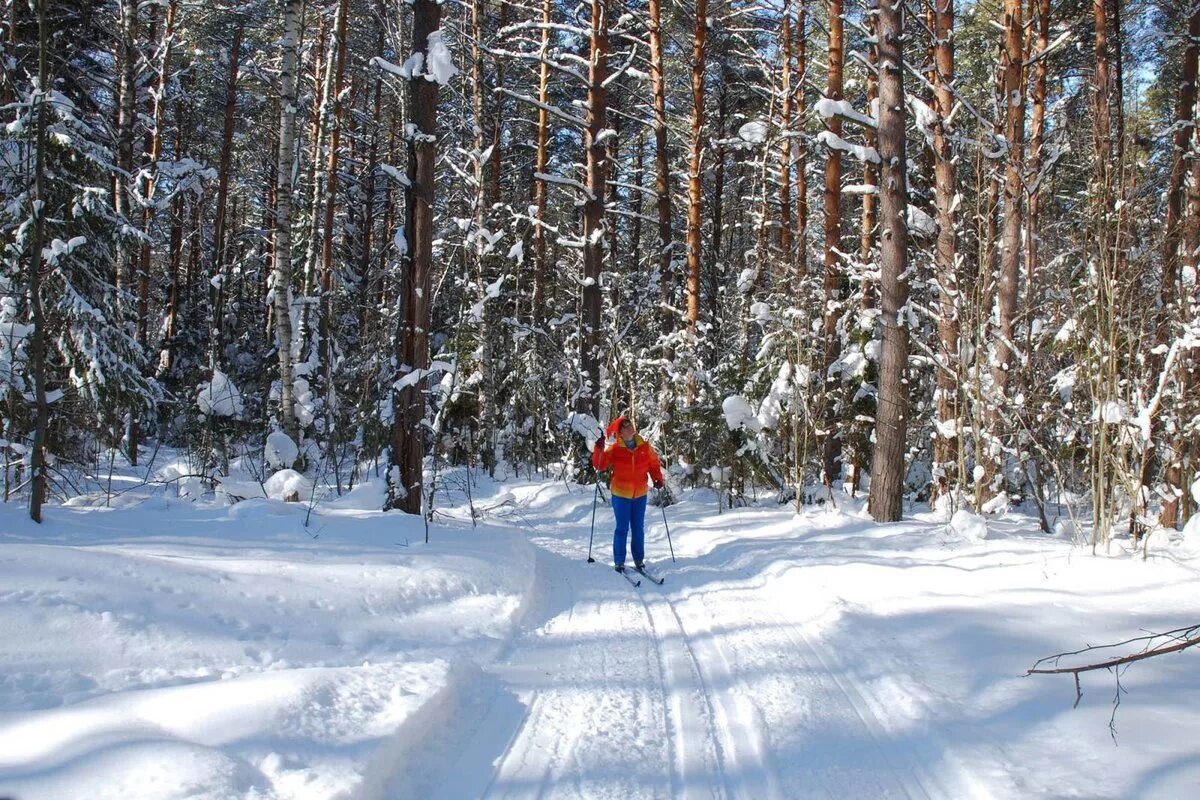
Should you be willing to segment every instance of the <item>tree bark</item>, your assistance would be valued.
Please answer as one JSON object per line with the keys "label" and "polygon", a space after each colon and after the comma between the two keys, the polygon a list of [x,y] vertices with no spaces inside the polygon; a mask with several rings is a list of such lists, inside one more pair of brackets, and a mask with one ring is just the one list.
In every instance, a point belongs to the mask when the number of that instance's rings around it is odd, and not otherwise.
{"label": "tree bark", "polygon": [[[177,193],[171,203],[171,226],[169,236],[169,285],[164,317],[164,332],[157,373],[160,378],[170,374],[174,361],[177,332],[182,298],[181,271],[183,257],[185,201],[182,193]],[[177,100],[175,113],[176,129],[173,154],[179,160],[187,155],[187,143],[188,117],[182,100]]]}
{"label": "tree bark", "polygon": [[[152,264],[152,229],[155,215],[153,205],[158,173],[157,167],[162,151],[162,129],[165,121],[166,93],[170,78],[170,67],[178,0],[169,0],[164,20],[163,37],[159,46],[160,56],[157,87],[152,99],[152,126],[148,134],[149,143],[144,192],[142,198],[142,241],[136,279],[137,287],[137,318],[135,332],[137,342],[144,350],[148,349],[150,276]],[[137,466],[139,454],[141,407],[131,407],[127,437],[127,455],[131,466]]]}
{"label": "tree bark", "polygon": [[1004,0],[1003,96],[1005,112],[1005,131],[1008,147],[1004,196],[1004,213],[1001,240],[1000,274],[997,289],[997,330],[993,337],[990,362],[991,391],[987,393],[987,442],[982,455],[983,475],[982,495],[985,500],[993,498],[1001,489],[1005,446],[1008,436],[1000,407],[1006,404],[1010,376],[1014,373],[1016,353],[1013,347],[1021,254],[1021,237],[1024,193],[1023,176],[1025,121],[1023,66],[1024,49],[1023,0]]}
{"label": "tree bark", "polygon": [[[423,486],[425,391],[427,380],[423,373],[429,366],[429,335],[432,286],[437,118],[440,83],[415,74],[408,82],[412,131],[408,136],[408,176],[411,186],[407,193],[405,229],[409,238],[407,255],[403,263],[405,310],[398,345],[399,379],[418,371],[419,378],[394,391],[391,462],[394,468],[389,475],[389,507],[416,514],[422,512]],[[413,49],[428,61],[430,36],[439,33],[441,6],[436,0],[413,0]]]}
{"label": "tree bark", "polygon": [[218,169],[218,182],[214,222],[212,262],[211,272],[215,282],[213,293],[213,313],[210,334],[210,370],[219,369],[224,336],[222,318],[224,301],[226,219],[236,114],[237,85],[240,69],[240,57],[245,21],[245,17],[239,14],[231,45],[229,76],[226,88],[221,148]]}
{"label": "tree bark", "polygon": [[[333,256],[334,225],[337,202],[339,155],[344,104],[342,95],[343,91],[347,45],[348,0],[339,0],[335,33],[336,47],[333,80],[331,128],[327,154],[321,266],[319,285],[320,300],[319,345],[319,357],[326,396],[331,399],[333,390],[333,374],[331,336]],[[334,405],[331,401],[326,403],[327,412]]]}
{"label": "tree bark", "polygon": [[903,83],[902,6],[898,0],[881,0],[876,13],[875,28],[879,51],[879,120],[878,137],[881,166],[880,206],[882,227],[880,239],[881,315],[883,338],[869,505],[872,516],[877,522],[897,521],[901,518],[905,468],[908,393],[904,376],[908,355],[907,305],[908,301],[907,262],[905,104]]}
{"label": "tree bark", "polygon": [[[548,161],[549,124],[547,106],[549,98],[549,54],[553,0],[543,0],[540,56],[538,79],[538,98],[535,176],[546,172]],[[534,268],[530,320],[534,327],[539,327],[544,318],[545,294],[545,284],[547,272],[547,261],[545,227],[545,217],[547,201],[547,189],[546,182],[534,176],[534,202],[536,209],[534,232]]]}
{"label": "tree bark", "polygon": [[[807,275],[807,257],[808,253],[807,232],[808,223],[807,172],[807,145],[802,137],[798,149],[798,162],[796,166],[796,176],[797,180],[796,195],[797,206],[795,239],[798,247],[796,258],[796,289],[799,294],[803,278]],[[797,73],[796,90],[801,110],[805,108],[804,97],[804,86],[807,79],[807,7],[802,1],[798,6],[795,26],[796,42]],[[800,127],[803,132],[805,118],[802,113]]]}
{"label": "tree bark", "polygon": [[693,107],[688,182],[688,208],[686,237],[687,257],[687,330],[689,357],[686,404],[689,408],[694,405],[696,397],[696,382],[695,373],[699,363],[698,330],[702,239],[701,241],[702,185],[701,165],[704,151],[706,42],[708,22],[707,13],[707,0],[696,0],[691,81]]}
{"label": "tree bark", "polygon": [[280,96],[280,119],[277,157],[274,244],[274,264],[272,286],[276,339],[280,376],[280,423],[282,430],[294,439],[298,439],[294,405],[292,346],[292,323],[290,306],[293,185],[294,143],[297,109],[296,103],[297,59],[301,0],[285,0],[283,38],[281,43]]}
{"label": "tree bark", "polygon": [[46,323],[41,295],[42,253],[45,240],[45,183],[48,116],[47,111],[48,87],[52,85],[49,64],[50,38],[46,7],[52,0],[37,0],[38,29],[38,85],[34,158],[33,212],[34,224],[29,246],[28,284],[32,326],[29,355],[34,393],[35,414],[30,473],[31,490],[29,511],[31,519],[39,524],[42,520],[42,507],[47,496],[48,480],[46,473],[46,441],[49,424],[49,407],[46,394]]}
{"label": "tree bark", "polygon": [[[134,132],[136,121],[136,72],[138,57],[136,42],[137,22],[137,0],[120,0],[120,37],[118,58],[120,69],[118,85],[117,148],[117,166],[121,169],[114,175],[114,207],[118,216],[127,220],[131,215],[129,188],[126,182],[133,173]],[[129,256],[124,245],[118,242],[114,276],[114,282],[119,292],[127,285],[128,279],[125,273]]]}
{"label": "tree bark", "polygon": [[791,30],[791,0],[784,0],[783,5],[780,38],[783,62],[782,67],[781,147],[779,171],[779,197],[780,215],[779,244],[787,274],[791,275],[793,228],[791,194],[792,184],[792,163],[791,130],[793,122],[792,70],[793,44]]}
{"label": "tree bark", "polygon": [[603,260],[605,221],[605,200],[607,176],[607,146],[601,135],[606,128],[608,95],[605,83],[608,76],[607,58],[609,50],[608,27],[608,0],[592,0],[589,68],[587,129],[585,138],[587,198],[583,210],[583,268],[581,352],[580,359],[585,385],[580,392],[575,410],[594,416],[598,415],[600,394],[599,369],[601,361],[600,342],[601,293],[600,282]]}
{"label": "tree bark", "polygon": [[959,321],[961,298],[958,282],[956,213],[954,205],[957,192],[957,171],[950,139],[949,121],[955,101],[953,93],[954,69],[954,0],[934,0],[934,45],[936,118],[933,126],[935,165],[935,201],[938,231],[934,254],[936,282],[938,293],[938,318],[939,364],[936,374],[935,398],[937,419],[934,432],[933,495],[946,491],[963,476],[952,482],[950,476],[957,463],[960,444],[959,429]]}
{"label": "tree bark", "polygon": [[[842,163],[840,150],[831,150],[827,153],[824,194],[824,227],[825,241],[824,264],[824,312],[823,335],[824,351],[822,379],[824,387],[824,418],[821,432],[822,448],[823,481],[828,488],[841,476],[841,445],[838,406],[835,400],[840,379],[830,377],[830,368],[840,355],[841,345],[837,327],[842,307],[844,280],[838,254],[841,244],[841,181]],[[829,0],[828,70],[825,97],[838,102],[843,99],[844,39],[843,0]],[[825,122],[832,134],[840,136],[843,128],[841,118],[834,115]]]}
{"label": "tree bark", "polygon": [[[1180,260],[1186,204],[1185,178],[1188,170],[1189,152],[1196,120],[1195,110],[1198,74],[1200,70],[1200,6],[1196,6],[1188,20],[1188,28],[1174,118],[1175,125],[1172,140],[1172,163],[1166,195],[1167,203],[1163,250],[1163,268],[1156,321],[1155,340],[1160,345],[1167,345],[1172,335],[1172,325],[1179,317],[1181,309]],[[1161,448],[1164,465],[1164,475],[1168,497],[1164,500],[1159,521],[1164,528],[1175,528],[1180,520],[1180,503],[1183,493],[1180,453]],[[1155,377],[1163,367],[1163,356],[1152,351],[1150,375]],[[1161,430],[1156,417],[1152,417],[1152,445]],[[1142,483],[1145,492],[1150,476],[1144,472]]]}

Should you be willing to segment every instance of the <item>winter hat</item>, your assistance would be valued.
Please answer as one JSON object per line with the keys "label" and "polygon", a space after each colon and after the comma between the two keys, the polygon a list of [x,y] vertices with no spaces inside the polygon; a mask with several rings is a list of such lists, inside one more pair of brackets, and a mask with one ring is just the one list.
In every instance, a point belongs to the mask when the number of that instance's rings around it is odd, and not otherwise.
{"label": "winter hat", "polygon": [[621,416],[611,422],[606,431],[609,438],[614,438],[618,437],[620,428],[624,423],[629,421],[627,417]]}

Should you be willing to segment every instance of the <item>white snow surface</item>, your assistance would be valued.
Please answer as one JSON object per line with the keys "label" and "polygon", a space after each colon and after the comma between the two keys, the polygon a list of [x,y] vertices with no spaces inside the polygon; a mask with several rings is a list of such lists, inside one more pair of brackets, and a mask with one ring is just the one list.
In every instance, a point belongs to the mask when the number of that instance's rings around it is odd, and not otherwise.
{"label": "white snow surface", "polygon": [[197,405],[201,412],[208,415],[219,417],[240,418],[244,411],[244,402],[240,390],[226,374],[219,370],[214,370],[212,379],[202,383],[198,386],[197,397]]}
{"label": "white snow surface", "polygon": [[738,136],[744,141],[750,144],[763,144],[767,138],[768,126],[766,122],[759,120],[753,120],[743,124],[738,131]]}
{"label": "white snow surface", "polygon": [[299,448],[295,441],[286,433],[282,431],[274,431],[267,436],[264,451],[264,459],[266,464],[277,469],[290,469],[295,463],[299,456]]}
{"label": "white snow surface", "polygon": [[442,32],[438,30],[429,33],[427,39],[428,55],[426,65],[426,76],[428,80],[435,81],[441,85],[447,85],[458,72],[453,62],[452,56],[443,39]]}
{"label": "white snow surface", "polygon": [[592,564],[586,563],[593,490],[561,481],[480,480],[473,491],[476,528],[465,495],[440,496],[428,545],[420,518],[379,512],[380,480],[319,503],[305,528],[305,505],[258,499],[227,506],[174,499],[170,487],[134,487],[115,502],[50,507],[39,527],[15,503],[0,510],[0,797],[29,798],[788,798],[1191,798],[1200,779],[1200,677],[1195,650],[1141,662],[1123,673],[1115,746],[1108,729],[1114,684],[1105,672],[1085,676],[1078,709],[1070,677],[1022,677],[1040,656],[1195,623],[1200,613],[1198,563],[1178,536],[1155,534],[1147,562],[1118,543],[1107,557],[1039,533],[1032,518],[1013,512],[987,520],[987,539],[958,535],[935,514],[911,512],[901,524],[875,525],[857,500],[839,494],[837,508],[762,505],[718,513],[715,495],[696,489],[667,510],[677,562],[672,563],[659,513],[648,515],[647,556],[666,583],[635,588],[607,568],[610,510],[600,505]]}

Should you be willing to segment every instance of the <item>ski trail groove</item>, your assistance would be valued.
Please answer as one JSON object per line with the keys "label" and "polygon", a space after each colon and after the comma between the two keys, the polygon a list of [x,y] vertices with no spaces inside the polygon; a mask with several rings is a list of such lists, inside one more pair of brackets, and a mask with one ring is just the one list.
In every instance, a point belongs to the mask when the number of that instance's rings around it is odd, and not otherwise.
{"label": "ski trail groove", "polygon": [[[643,593],[641,597],[659,661],[667,739],[672,761],[672,798],[713,797],[711,772],[718,772],[726,797],[732,797],[722,765],[720,746],[713,717],[714,712],[700,669],[681,629],[677,624],[673,626],[678,634],[678,643],[671,643],[664,634],[662,620],[656,621],[651,603]],[[704,700],[703,709],[695,701],[697,694]],[[696,733],[703,731],[703,739],[697,742]],[[697,744],[701,748],[698,754],[692,751]]]}
{"label": "ski trail groove", "polygon": [[[711,623],[712,613],[696,615],[701,622],[700,629],[689,636],[677,604],[663,598],[687,642],[718,723],[718,729],[724,742],[720,750],[726,762],[723,777],[732,768],[740,775],[741,786],[734,795],[766,800],[780,800],[784,797],[777,772],[772,761],[761,715],[747,695],[748,689],[743,681],[735,677],[724,648],[720,645]],[[701,594],[700,605],[704,606]]]}
{"label": "ski trail groove", "polygon": [[916,799],[924,798],[955,797],[953,793],[943,791],[931,792],[930,787],[937,782],[931,779],[924,765],[914,753],[904,766],[898,765],[881,740],[876,730],[888,727],[865,699],[858,687],[840,677],[798,624],[774,612],[769,612],[769,616],[779,624],[785,635],[799,650],[806,651],[809,657],[805,659],[802,653],[797,653],[811,666],[816,666],[825,681],[840,697],[861,723],[862,729],[869,737],[882,762],[908,797]]}

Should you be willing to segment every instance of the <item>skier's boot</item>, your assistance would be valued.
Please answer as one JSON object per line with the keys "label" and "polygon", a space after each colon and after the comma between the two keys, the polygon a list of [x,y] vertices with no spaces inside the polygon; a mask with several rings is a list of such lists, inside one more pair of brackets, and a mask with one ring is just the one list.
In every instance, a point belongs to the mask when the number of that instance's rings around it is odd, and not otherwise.
{"label": "skier's boot", "polygon": [[614,570],[622,574],[625,570],[624,564],[614,564]]}

